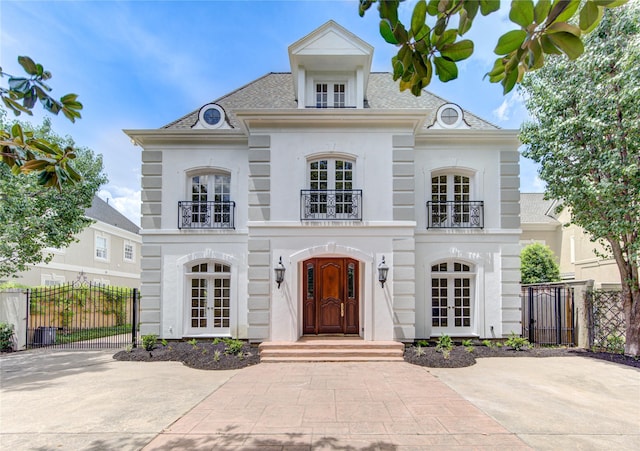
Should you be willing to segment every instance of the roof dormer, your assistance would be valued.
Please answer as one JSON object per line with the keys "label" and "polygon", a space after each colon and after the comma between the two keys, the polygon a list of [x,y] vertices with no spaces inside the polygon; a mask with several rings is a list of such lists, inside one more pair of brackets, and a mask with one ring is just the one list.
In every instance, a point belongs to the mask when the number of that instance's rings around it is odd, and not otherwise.
{"label": "roof dormer", "polygon": [[300,108],[363,108],[366,90],[372,61],[373,47],[333,21],[329,21],[289,47],[289,55],[296,99]]}

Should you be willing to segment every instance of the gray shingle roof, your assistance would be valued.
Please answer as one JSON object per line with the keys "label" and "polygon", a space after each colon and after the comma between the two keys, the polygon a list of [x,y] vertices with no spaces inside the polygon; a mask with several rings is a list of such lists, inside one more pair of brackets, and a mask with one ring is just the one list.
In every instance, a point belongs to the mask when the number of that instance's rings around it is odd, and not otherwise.
{"label": "gray shingle roof", "polygon": [[96,195],[93,199],[92,206],[85,210],[85,215],[90,218],[100,221],[130,232],[138,234],[140,233],[140,228],[106,202]]}
{"label": "gray shingle roof", "polygon": [[521,217],[521,223],[535,223],[560,224],[555,218],[554,209],[556,205],[556,200],[544,200],[544,193],[520,193]]}
{"label": "gray shingle roof", "polygon": [[[240,124],[235,114],[235,110],[246,109],[294,109],[298,107],[295,97],[291,73],[270,73],[226,95],[212,101],[225,109],[230,125],[234,128],[239,128]],[[399,92],[398,83],[394,82],[390,73],[371,73],[367,90],[367,107],[371,109],[424,109],[427,116],[425,127],[432,125],[435,120],[437,111],[440,106],[449,102],[427,91],[423,92],[422,96],[418,97],[413,96],[409,91]],[[163,127],[169,129],[189,129],[197,122],[199,110],[195,111]],[[465,122],[473,129],[498,129],[499,127],[480,118],[463,109]]]}

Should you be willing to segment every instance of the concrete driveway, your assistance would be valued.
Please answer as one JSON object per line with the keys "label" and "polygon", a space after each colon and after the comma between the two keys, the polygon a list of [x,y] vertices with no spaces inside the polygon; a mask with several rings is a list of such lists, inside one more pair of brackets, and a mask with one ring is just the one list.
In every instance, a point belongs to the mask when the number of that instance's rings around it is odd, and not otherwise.
{"label": "concrete driveway", "polygon": [[431,373],[504,427],[535,449],[544,450],[640,450],[640,370],[599,360],[576,356],[571,357],[537,358],[480,358],[475,366],[458,369],[429,369]]}
{"label": "concrete driveway", "polygon": [[111,357],[115,351],[57,351],[36,350],[4,355],[0,359],[0,450],[139,450],[167,426],[187,412],[234,375],[237,371],[204,371],[191,369],[177,362],[143,363],[114,361]]}
{"label": "concrete driveway", "polygon": [[479,449],[637,449],[640,442],[640,370],[580,357],[480,359],[475,366],[461,369],[427,369],[403,363],[342,363],[262,364],[241,370],[219,372],[194,370],[174,362],[144,363],[112,361],[110,351],[83,351],[61,352],[29,351],[0,357],[0,449],[23,450],[71,449],[76,450],[205,449],[313,450],[322,449],[368,450]]}

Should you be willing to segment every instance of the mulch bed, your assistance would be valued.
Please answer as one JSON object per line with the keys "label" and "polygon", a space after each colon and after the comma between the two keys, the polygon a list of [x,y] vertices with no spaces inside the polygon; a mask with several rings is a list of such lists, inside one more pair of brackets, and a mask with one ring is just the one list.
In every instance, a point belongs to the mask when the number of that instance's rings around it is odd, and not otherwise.
{"label": "mulch bed", "polygon": [[200,341],[193,345],[188,342],[169,342],[166,346],[158,343],[152,351],[146,351],[141,346],[130,351],[121,351],[115,354],[112,358],[122,361],[142,361],[146,362],[169,361],[178,361],[191,368],[207,370],[223,370],[243,368],[260,362],[258,348],[245,343],[242,349],[241,355],[225,353],[226,346],[223,342],[215,344],[211,341]]}
{"label": "mulch bed", "polygon": [[437,351],[435,347],[421,347],[419,352],[415,346],[407,346],[404,356],[405,361],[417,365],[435,368],[459,368],[474,365],[477,358],[504,357],[537,357],[541,358],[550,357],[578,356],[599,359],[632,367],[640,368],[640,359],[635,359],[624,355],[601,352],[593,352],[577,348],[568,348],[554,347],[546,348],[536,347],[517,351],[507,346],[499,347],[476,346],[469,350],[463,346],[455,346],[446,360],[442,353]]}
{"label": "mulch bed", "polygon": [[[456,368],[467,367],[475,364],[477,358],[504,357],[550,357],[577,356],[600,359],[623,365],[640,368],[640,359],[636,359],[619,354],[614,354],[603,352],[593,352],[576,348],[533,348],[517,351],[506,346],[500,347],[475,346],[471,353],[464,346],[455,346],[446,360],[434,346],[422,347],[419,356],[414,346],[407,346],[404,355],[405,361],[417,365],[436,368]],[[179,361],[192,368],[206,370],[222,370],[242,368],[260,363],[258,348],[245,343],[243,347],[241,356],[225,354],[226,345],[222,343],[215,344],[211,341],[198,341],[194,347],[190,342],[170,342],[165,346],[158,343],[152,351],[146,351],[141,346],[130,351],[120,351],[113,356],[115,360],[148,362],[161,361]]]}

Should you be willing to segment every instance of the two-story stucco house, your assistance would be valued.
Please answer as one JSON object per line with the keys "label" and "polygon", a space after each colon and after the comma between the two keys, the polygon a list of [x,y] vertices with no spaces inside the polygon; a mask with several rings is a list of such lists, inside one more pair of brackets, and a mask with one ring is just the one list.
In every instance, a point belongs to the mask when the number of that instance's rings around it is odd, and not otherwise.
{"label": "two-story stucco house", "polygon": [[[519,169],[516,131],[501,129],[426,91],[420,98],[399,90],[390,73],[371,73],[372,47],[331,20],[288,48],[291,73],[270,73],[159,129],[125,131],[142,149],[142,334],[154,333],[163,338],[230,336],[253,341],[295,341],[305,335],[344,334],[375,341],[389,340],[404,341],[437,336],[496,337],[520,331],[519,268]],[[385,284],[378,280],[388,267]]]}

